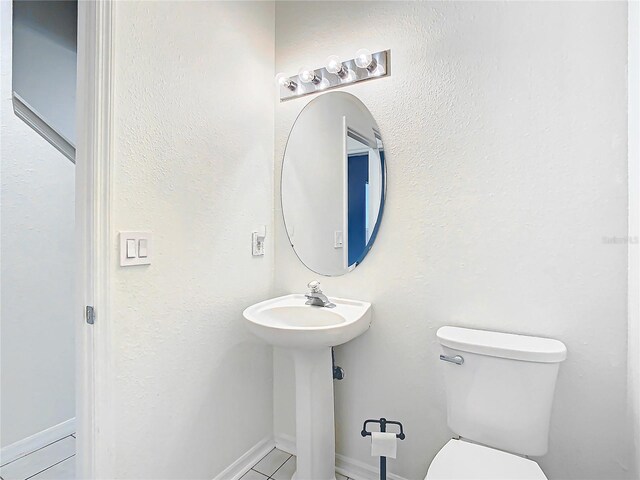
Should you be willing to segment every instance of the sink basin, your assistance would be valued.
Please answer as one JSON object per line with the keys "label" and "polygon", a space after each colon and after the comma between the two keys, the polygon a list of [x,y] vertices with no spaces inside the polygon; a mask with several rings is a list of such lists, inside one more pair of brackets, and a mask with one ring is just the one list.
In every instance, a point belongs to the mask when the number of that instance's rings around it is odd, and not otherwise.
{"label": "sink basin", "polygon": [[305,305],[306,297],[300,294],[293,294],[264,301],[247,308],[243,313],[250,330],[256,335],[274,346],[283,347],[291,352],[294,361],[296,385],[296,441],[297,469],[292,480],[335,480],[335,440],[332,347],[348,342],[365,332],[371,324],[371,304],[366,302],[335,298],[328,299],[336,306],[332,308]]}
{"label": "sink basin", "polygon": [[243,314],[252,332],[270,344],[281,347],[300,349],[319,348],[335,346],[345,343],[362,334],[368,329],[371,321],[371,303],[337,298],[329,299],[335,304],[334,308],[305,305],[306,297],[300,294],[293,294],[264,301],[247,308]]}

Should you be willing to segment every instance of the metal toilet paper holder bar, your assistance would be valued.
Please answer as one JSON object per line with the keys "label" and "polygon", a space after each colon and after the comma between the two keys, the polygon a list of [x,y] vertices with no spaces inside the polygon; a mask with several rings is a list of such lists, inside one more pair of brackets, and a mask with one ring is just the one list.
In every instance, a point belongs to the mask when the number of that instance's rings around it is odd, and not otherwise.
{"label": "metal toilet paper holder bar", "polygon": [[[401,440],[405,440],[405,436],[402,424],[396,421],[389,421],[384,418],[377,419],[369,419],[365,420],[361,434],[362,437],[371,436],[371,432],[367,430],[367,424],[372,423],[376,423],[380,425],[380,432],[386,432],[387,425],[395,425],[399,426],[400,432],[396,433],[396,437]],[[386,462],[387,458],[384,456],[380,456],[380,480],[386,480]]]}

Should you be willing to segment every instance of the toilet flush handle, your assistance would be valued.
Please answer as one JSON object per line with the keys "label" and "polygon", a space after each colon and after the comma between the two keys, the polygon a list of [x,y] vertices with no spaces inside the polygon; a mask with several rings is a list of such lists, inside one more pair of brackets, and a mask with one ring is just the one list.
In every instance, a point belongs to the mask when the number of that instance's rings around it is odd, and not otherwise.
{"label": "toilet flush handle", "polygon": [[459,355],[453,356],[448,356],[440,354],[440,360],[441,360],[459,365],[461,365],[465,362],[463,357]]}

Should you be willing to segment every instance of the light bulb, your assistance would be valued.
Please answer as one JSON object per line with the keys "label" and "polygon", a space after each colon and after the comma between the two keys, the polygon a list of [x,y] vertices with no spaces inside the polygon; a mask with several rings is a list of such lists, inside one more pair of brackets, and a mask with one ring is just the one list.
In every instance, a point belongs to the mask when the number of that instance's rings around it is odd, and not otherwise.
{"label": "light bulb", "polygon": [[327,58],[326,69],[329,73],[338,75],[342,80],[348,75],[348,71],[342,63],[337,55],[332,55]]}
{"label": "light bulb", "polygon": [[312,83],[315,85],[319,84],[321,80],[319,76],[315,72],[313,69],[301,68],[299,72],[299,76],[300,80],[304,83]]}
{"label": "light bulb", "polygon": [[370,72],[374,71],[377,66],[377,62],[373,57],[370,51],[366,49],[361,49],[356,52],[356,56],[354,60],[357,66],[357,67],[361,68],[366,69]]}
{"label": "light bulb", "polygon": [[276,82],[278,85],[286,88],[293,91],[297,88],[297,84],[289,79],[289,78],[286,74],[282,73],[278,73],[275,78]]}

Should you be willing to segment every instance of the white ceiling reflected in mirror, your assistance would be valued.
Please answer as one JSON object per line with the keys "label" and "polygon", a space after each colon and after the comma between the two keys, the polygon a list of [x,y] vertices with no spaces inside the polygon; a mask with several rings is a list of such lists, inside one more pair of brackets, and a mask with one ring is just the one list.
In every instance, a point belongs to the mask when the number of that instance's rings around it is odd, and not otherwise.
{"label": "white ceiling reflected in mirror", "polygon": [[329,92],[310,101],[298,116],[291,130],[284,155],[281,183],[282,207],[286,230],[293,249],[304,265],[314,272],[328,276],[337,276],[347,273],[361,263],[374,243],[382,217],[385,195],[385,159],[382,138],[374,118],[365,105],[355,96],[342,92]]}

